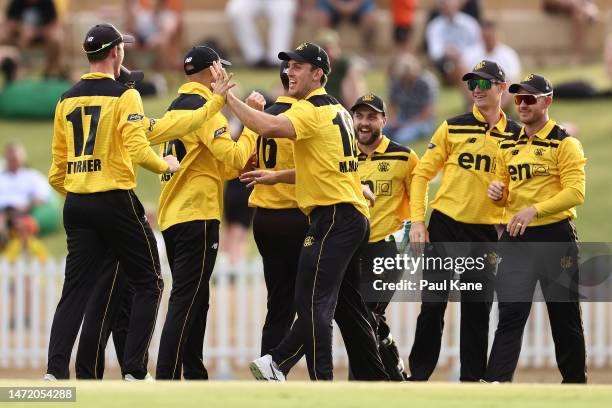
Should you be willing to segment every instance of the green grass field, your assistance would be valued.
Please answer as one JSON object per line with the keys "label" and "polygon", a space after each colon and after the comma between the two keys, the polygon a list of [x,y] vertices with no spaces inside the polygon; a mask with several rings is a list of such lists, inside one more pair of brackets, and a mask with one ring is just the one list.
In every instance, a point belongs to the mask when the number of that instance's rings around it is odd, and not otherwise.
{"label": "green grass field", "polygon": [[[221,407],[225,408],[242,407],[290,408],[311,407],[323,408],[358,407],[378,408],[397,407],[416,407],[439,408],[466,407],[472,408],[489,407],[554,408],[561,407],[609,407],[612,402],[612,386],[602,385],[579,386],[510,384],[504,385],[434,383],[414,384],[349,383],[345,382],[317,383],[290,382],[282,384],[247,382],[168,383],[140,384],[112,381],[103,383],[89,382],[68,382],[57,386],[76,386],[77,403],[12,403],[1,406],[47,407],[51,406],[104,408],[109,407],[200,407],[204,408]],[[48,382],[0,381],[0,387],[50,386]]]}
{"label": "green grass field", "polygon": [[[556,102],[551,110],[551,116],[561,123],[571,122],[578,127],[577,137],[582,141],[588,161],[587,166],[587,192],[585,204],[578,210],[579,216],[577,223],[580,240],[585,241],[612,241],[612,218],[606,216],[612,205],[609,152],[612,145],[612,120],[607,116],[610,111],[610,102],[603,100],[598,101]],[[21,140],[29,151],[29,165],[46,173],[50,163],[50,148],[52,133],[52,121],[32,122],[0,120],[0,146],[10,140]],[[566,80],[585,78],[599,86],[606,86],[603,65],[593,65],[578,69],[561,68],[537,70],[547,76],[555,83]],[[270,91],[278,86],[277,71],[256,71],[235,69],[235,76],[243,93],[255,88]],[[447,117],[463,112],[461,94],[457,90],[443,89],[437,111],[437,116],[440,121]],[[156,176],[142,169],[139,173],[139,184],[137,192],[141,200],[156,205],[159,192],[159,184]],[[152,117],[162,116],[169,103],[176,96],[171,90],[168,94],[155,98],[144,98],[145,111]],[[386,92],[384,73],[380,70],[371,70],[367,78],[370,90],[385,96]],[[44,239],[53,254],[60,255],[65,254],[65,238],[62,232]],[[421,141],[410,146],[420,155],[424,152],[427,141]],[[168,89],[177,89],[180,80],[178,76]],[[436,193],[433,187],[430,194]]]}

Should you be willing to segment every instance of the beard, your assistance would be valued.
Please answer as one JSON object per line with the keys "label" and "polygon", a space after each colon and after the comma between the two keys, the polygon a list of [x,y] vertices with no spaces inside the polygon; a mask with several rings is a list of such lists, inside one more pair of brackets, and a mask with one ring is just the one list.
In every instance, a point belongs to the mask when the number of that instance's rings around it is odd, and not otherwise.
{"label": "beard", "polygon": [[360,144],[367,146],[372,144],[380,137],[381,133],[381,129],[377,129],[371,129],[371,133],[370,137],[365,140],[363,140],[358,136],[357,138]]}

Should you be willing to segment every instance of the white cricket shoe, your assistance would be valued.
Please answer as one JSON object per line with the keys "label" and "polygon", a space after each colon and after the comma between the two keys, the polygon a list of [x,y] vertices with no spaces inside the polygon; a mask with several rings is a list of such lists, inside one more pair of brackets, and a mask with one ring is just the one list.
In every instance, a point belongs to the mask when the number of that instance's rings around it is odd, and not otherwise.
{"label": "white cricket shoe", "polygon": [[285,376],[273,360],[271,355],[267,354],[255,360],[249,364],[249,368],[252,374],[257,380],[266,381],[277,381],[281,382],[285,381]]}
{"label": "white cricket shoe", "polygon": [[135,378],[132,374],[127,374],[124,376],[124,380],[128,382],[155,382],[155,379],[148,373],[147,373],[143,380]]}
{"label": "white cricket shoe", "polygon": [[43,376],[43,380],[46,381],[55,382],[53,381],[58,381],[56,377],[52,374],[47,373]]}

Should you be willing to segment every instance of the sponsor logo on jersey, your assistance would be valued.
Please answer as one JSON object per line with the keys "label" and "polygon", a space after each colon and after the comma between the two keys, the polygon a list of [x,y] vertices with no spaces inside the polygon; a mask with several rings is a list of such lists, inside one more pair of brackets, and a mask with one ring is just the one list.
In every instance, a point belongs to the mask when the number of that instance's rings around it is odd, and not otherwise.
{"label": "sponsor logo on jersey", "polygon": [[214,137],[217,137],[227,132],[227,127],[222,127],[214,131]]}
{"label": "sponsor logo on jersey", "polygon": [[314,242],[314,237],[312,236],[306,236],[304,242],[303,246],[306,247],[312,246]]}
{"label": "sponsor logo on jersey", "polygon": [[143,119],[144,117],[144,116],[137,113],[133,113],[128,115],[127,121],[139,121]]}
{"label": "sponsor logo on jersey", "polygon": [[383,172],[388,172],[390,169],[390,164],[387,162],[383,161],[378,164],[378,171]]}

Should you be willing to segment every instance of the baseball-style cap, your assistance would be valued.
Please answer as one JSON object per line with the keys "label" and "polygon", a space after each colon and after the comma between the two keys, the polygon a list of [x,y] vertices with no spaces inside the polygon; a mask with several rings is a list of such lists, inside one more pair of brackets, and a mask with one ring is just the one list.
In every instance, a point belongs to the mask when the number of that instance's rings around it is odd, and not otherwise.
{"label": "baseball-style cap", "polygon": [[361,106],[367,106],[380,113],[383,113],[383,115],[386,115],[386,107],[384,102],[382,98],[372,93],[369,93],[365,95],[358,98],[354,105],[351,107],[351,111],[354,112]]}
{"label": "baseball-style cap", "polygon": [[135,41],[134,37],[130,35],[124,35],[120,33],[118,29],[109,23],[101,23],[103,24],[98,24],[89,29],[84,39],[83,48],[86,53],[90,54],[95,53],[116,45],[122,42],[127,43],[134,43]]}
{"label": "baseball-style cap", "polygon": [[144,79],[144,75],[143,71],[137,70],[131,71],[122,65],[120,68],[120,75],[115,79],[119,82],[126,84],[133,84],[141,81]]}
{"label": "baseball-style cap", "polygon": [[518,93],[521,88],[525,90],[529,93],[536,94],[547,94],[553,92],[553,88],[551,82],[544,77],[540,75],[536,74],[529,74],[519,83],[510,85],[509,89],[509,93]]}
{"label": "baseball-style cap", "polygon": [[280,60],[287,61],[292,60],[309,63],[322,69],[327,76],[331,71],[329,58],[326,52],[323,48],[316,44],[308,42],[306,42],[299,45],[294,51],[281,52],[277,55]]}
{"label": "baseball-style cap", "polygon": [[201,45],[193,47],[186,55],[184,61],[184,70],[187,75],[191,75],[211,66],[212,66],[214,61],[218,61],[222,64],[228,66],[233,65],[228,61],[220,58],[217,52],[210,47]]}
{"label": "baseball-style cap", "polygon": [[487,60],[483,60],[474,67],[471,72],[465,74],[462,79],[463,81],[467,81],[471,79],[482,79],[495,80],[501,82],[505,82],[505,73],[501,66],[495,62]]}

